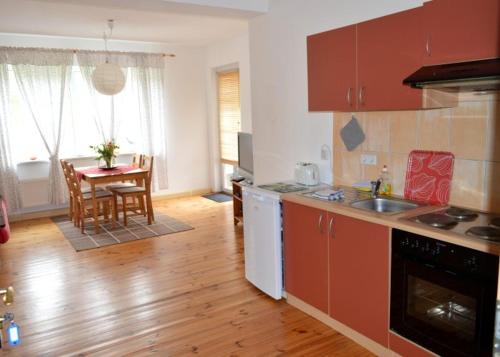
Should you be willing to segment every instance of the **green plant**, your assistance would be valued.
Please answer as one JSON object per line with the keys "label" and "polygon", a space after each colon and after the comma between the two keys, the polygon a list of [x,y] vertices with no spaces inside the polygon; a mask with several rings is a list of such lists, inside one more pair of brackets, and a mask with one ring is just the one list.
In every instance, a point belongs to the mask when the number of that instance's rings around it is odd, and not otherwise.
{"label": "green plant", "polygon": [[94,150],[98,155],[95,160],[104,160],[106,164],[107,169],[108,168],[112,167],[112,164],[113,160],[116,156],[116,152],[119,148],[119,146],[115,144],[113,140],[98,145],[92,146],[94,145],[90,145],[90,148]]}

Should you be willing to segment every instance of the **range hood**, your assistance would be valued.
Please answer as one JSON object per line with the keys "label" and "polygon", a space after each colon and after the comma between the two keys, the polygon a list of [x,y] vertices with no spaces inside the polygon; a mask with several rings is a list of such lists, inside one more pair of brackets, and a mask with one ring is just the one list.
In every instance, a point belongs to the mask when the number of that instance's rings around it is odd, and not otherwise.
{"label": "range hood", "polygon": [[500,58],[466,62],[427,66],[421,68],[407,78],[403,80],[403,84],[408,85],[414,88],[426,88],[459,91],[479,91],[500,90]]}

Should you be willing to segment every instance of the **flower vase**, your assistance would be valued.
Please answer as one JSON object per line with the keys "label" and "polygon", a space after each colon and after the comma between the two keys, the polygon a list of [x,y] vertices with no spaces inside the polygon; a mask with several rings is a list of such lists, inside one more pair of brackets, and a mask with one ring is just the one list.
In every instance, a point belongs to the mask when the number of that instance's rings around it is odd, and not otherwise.
{"label": "flower vase", "polygon": [[110,159],[102,158],[99,161],[99,167],[102,168],[107,169],[111,169],[115,166],[115,162],[114,158],[108,158]]}

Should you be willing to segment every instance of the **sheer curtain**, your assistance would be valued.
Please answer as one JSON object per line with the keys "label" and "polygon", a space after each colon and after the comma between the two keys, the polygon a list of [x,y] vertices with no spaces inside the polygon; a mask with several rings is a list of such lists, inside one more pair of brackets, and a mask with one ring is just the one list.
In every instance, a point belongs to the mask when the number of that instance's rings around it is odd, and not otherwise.
{"label": "sheer curtain", "polygon": [[7,202],[7,207],[10,212],[15,211],[20,207],[17,180],[14,163],[12,159],[9,133],[8,132],[7,119],[9,104],[8,71],[6,63],[0,63],[0,184],[0,193]]}
{"label": "sheer curtain", "polygon": [[17,83],[25,103],[28,107],[32,118],[48,153],[50,162],[49,181],[49,203],[56,205],[67,202],[67,191],[59,162],[59,151],[61,140],[61,133],[66,93],[70,78],[73,55],[73,51],[19,48],[15,49],[10,48],[7,52],[7,56],[14,72]]}
{"label": "sheer curtain", "polygon": [[[95,108],[94,121],[103,138],[107,140],[114,139],[118,145],[129,144],[142,153],[155,156],[155,167],[153,173],[153,190],[164,189],[168,188],[167,168],[164,97],[164,59],[162,55],[158,54],[111,52],[107,53],[92,51],[77,51],[76,56],[80,70],[86,81],[89,95]],[[117,63],[127,75],[127,83],[123,92],[111,97],[105,96],[97,92],[93,86],[91,79],[91,74],[97,65],[105,62],[107,57],[111,63]],[[135,106],[126,101],[133,94],[138,100]]]}

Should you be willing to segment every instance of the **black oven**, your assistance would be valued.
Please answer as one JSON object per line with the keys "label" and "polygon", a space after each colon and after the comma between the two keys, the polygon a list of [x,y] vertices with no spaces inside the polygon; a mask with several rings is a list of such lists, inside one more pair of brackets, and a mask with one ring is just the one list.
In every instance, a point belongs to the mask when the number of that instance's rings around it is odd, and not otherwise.
{"label": "black oven", "polygon": [[390,324],[391,330],[441,356],[492,356],[495,319],[499,260],[497,256],[394,229],[392,239],[391,291]]}

